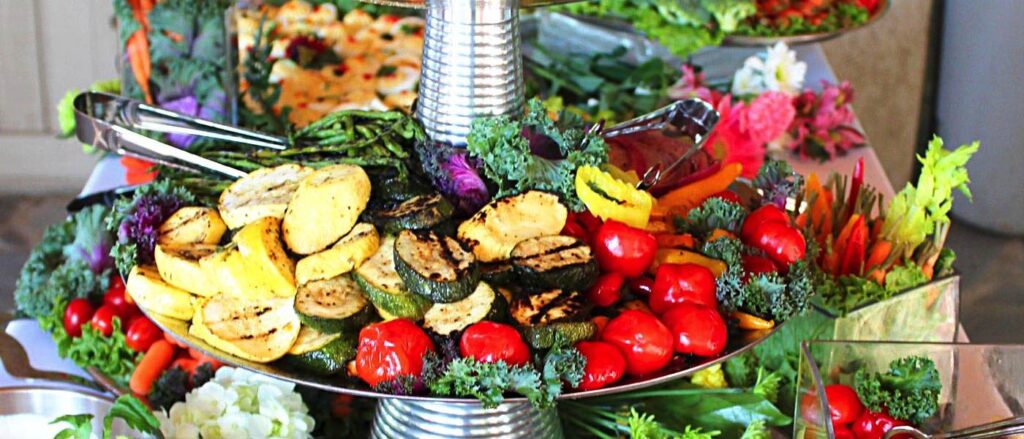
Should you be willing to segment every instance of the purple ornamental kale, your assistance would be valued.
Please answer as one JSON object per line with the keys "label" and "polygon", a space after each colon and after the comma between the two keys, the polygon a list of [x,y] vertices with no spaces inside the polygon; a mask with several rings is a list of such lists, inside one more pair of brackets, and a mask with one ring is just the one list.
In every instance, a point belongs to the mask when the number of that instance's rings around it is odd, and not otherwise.
{"label": "purple ornamental kale", "polygon": [[183,200],[173,194],[163,193],[154,193],[139,198],[131,212],[118,227],[118,241],[127,244],[135,243],[136,247],[136,254],[137,262],[143,264],[150,264],[154,262],[153,256],[160,226],[164,221],[185,204]]}
{"label": "purple ornamental kale", "polygon": [[84,260],[88,265],[91,272],[98,274],[114,266],[114,259],[109,255],[113,242],[112,238],[105,226],[105,220],[108,210],[103,205],[95,205],[78,212],[73,217],[75,228],[74,241],[63,249],[65,258],[69,260]]}
{"label": "purple ornamental kale", "polygon": [[461,212],[468,213],[476,212],[490,200],[490,195],[485,183],[477,171],[475,160],[468,158],[466,150],[457,148],[447,144],[431,142],[418,143],[416,148],[419,153],[425,172],[430,176],[432,182]]}

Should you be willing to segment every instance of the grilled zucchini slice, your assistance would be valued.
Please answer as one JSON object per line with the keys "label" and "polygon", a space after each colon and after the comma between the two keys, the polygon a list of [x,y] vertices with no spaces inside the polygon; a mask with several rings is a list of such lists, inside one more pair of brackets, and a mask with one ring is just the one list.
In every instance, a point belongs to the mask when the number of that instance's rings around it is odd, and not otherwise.
{"label": "grilled zucchini slice", "polygon": [[353,227],[369,201],[371,189],[370,179],[360,166],[346,164],[339,164],[318,169],[302,180],[289,203],[282,222],[284,240],[290,250],[298,254],[307,255],[321,251],[345,236]]}
{"label": "grilled zucchini slice", "polygon": [[394,259],[395,237],[387,237],[381,244],[376,253],[353,272],[353,278],[366,295],[369,300],[382,316],[389,316],[419,320],[431,306],[432,302],[422,296],[408,292],[401,278],[396,271]]}
{"label": "grilled zucchini slice", "polygon": [[267,363],[278,359],[287,353],[295,343],[300,329],[300,323],[293,307],[293,298],[283,297],[275,297],[259,300],[222,295],[201,299],[196,307],[189,332],[214,347],[241,358],[260,363]]}
{"label": "grilled zucchini slice", "polygon": [[591,287],[599,275],[597,262],[589,246],[574,237],[557,235],[550,235],[524,240],[517,244],[511,253],[513,266],[520,282],[528,288],[543,289],[552,289],[557,288],[573,291],[584,291]]}
{"label": "grilled zucchini slice", "polygon": [[560,337],[563,342],[569,344],[574,344],[578,342],[592,338],[597,333],[597,326],[593,322],[587,321],[579,322],[563,322],[544,325],[537,325],[520,327],[521,334],[525,342],[532,347],[536,349],[550,349]]}
{"label": "grilled zucchini slice", "polygon": [[416,196],[429,194],[431,190],[429,182],[422,181],[411,174],[402,178],[394,167],[364,167],[371,181],[373,189],[371,196],[371,204],[385,204],[405,201]]}
{"label": "grilled zucchini slice", "polygon": [[374,254],[379,246],[380,242],[376,229],[372,224],[359,223],[348,234],[328,249],[301,259],[296,265],[296,280],[299,285],[312,281],[332,278],[347,273],[357,267]]}
{"label": "grilled zucchini slice", "polygon": [[347,276],[339,276],[331,279],[313,281],[299,287],[294,306],[301,322],[305,325],[320,332],[333,334],[348,330],[357,330],[374,318],[374,311],[354,280]]}
{"label": "grilled zucchini slice", "polygon": [[517,276],[511,262],[497,262],[495,263],[480,264],[480,271],[482,280],[496,286],[516,286],[521,283]]}
{"label": "grilled zucchini slice", "polygon": [[384,233],[395,234],[403,230],[424,230],[437,226],[453,216],[454,208],[442,195],[434,193],[414,197],[402,202],[393,208],[374,212],[367,215],[369,221],[377,225]]}
{"label": "grilled zucchini slice", "polygon": [[155,249],[154,254],[155,263],[161,278],[171,285],[196,295],[211,296],[218,292],[216,287],[206,276],[200,265],[200,259],[217,251],[217,246],[208,244],[198,244],[176,245],[158,244]]}
{"label": "grilled zucchini slice", "polygon": [[319,332],[307,326],[302,326],[294,344],[285,356],[278,360],[287,367],[317,375],[325,376],[341,374],[346,370],[347,364],[355,358],[357,351],[357,339],[351,332],[329,334]]}
{"label": "grilled zucchini slice", "polygon": [[164,281],[155,267],[136,265],[129,273],[126,284],[126,292],[138,306],[149,311],[180,320],[190,320],[193,316],[193,296],[186,291],[173,286]]}
{"label": "grilled zucchini slice", "polygon": [[477,286],[480,276],[478,267],[473,254],[465,250],[458,241],[450,237],[441,237],[430,231],[413,232],[407,229],[399,233],[395,241],[394,258],[396,271],[410,291],[425,297],[435,303],[452,303],[463,299],[470,295]]}
{"label": "grilled zucchini slice", "polygon": [[280,219],[284,217],[289,203],[302,180],[314,171],[312,169],[295,164],[287,164],[271,168],[263,168],[252,172],[233,183],[222,193],[219,199],[218,210],[223,220],[230,229],[236,229],[261,218],[269,216]]}
{"label": "grilled zucchini slice", "polygon": [[541,236],[558,234],[564,227],[567,216],[567,208],[558,201],[558,196],[538,191],[529,191],[522,194],[492,201],[468,220],[459,225],[458,238],[469,247],[480,262],[493,262],[507,260],[516,244],[527,239]]}
{"label": "grilled zucchini slice", "polygon": [[554,323],[569,321],[581,321],[586,319],[591,308],[584,295],[575,291],[565,291],[558,289],[554,289],[535,294],[521,295],[513,299],[511,306],[511,314],[516,323],[522,326],[544,325]]}
{"label": "grilled zucchini slice", "polygon": [[216,209],[201,207],[183,207],[176,211],[160,225],[157,242],[162,245],[214,244],[218,244],[228,228]]}
{"label": "grilled zucchini slice", "polygon": [[473,324],[486,319],[490,316],[496,306],[500,306],[497,302],[504,299],[487,284],[483,282],[479,282],[474,292],[467,297],[454,303],[436,304],[424,315],[423,327],[441,335],[446,336],[456,331],[460,331]]}

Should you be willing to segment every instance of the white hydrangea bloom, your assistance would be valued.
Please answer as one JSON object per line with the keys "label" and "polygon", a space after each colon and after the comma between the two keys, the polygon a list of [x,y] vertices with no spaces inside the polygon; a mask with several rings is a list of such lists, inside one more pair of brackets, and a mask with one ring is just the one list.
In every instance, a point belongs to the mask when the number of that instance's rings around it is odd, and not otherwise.
{"label": "white hydrangea bloom", "polygon": [[211,381],[188,393],[185,401],[174,404],[168,413],[156,412],[164,437],[187,439],[200,438],[280,438],[295,439],[309,437],[315,422],[308,414],[308,410],[292,384],[246,371],[222,366]]}

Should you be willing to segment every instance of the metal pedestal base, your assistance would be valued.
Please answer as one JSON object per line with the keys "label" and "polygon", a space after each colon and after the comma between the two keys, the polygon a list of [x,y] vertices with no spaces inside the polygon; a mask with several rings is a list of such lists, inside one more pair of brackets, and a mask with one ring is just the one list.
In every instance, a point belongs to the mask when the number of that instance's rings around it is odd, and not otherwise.
{"label": "metal pedestal base", "polygon": [[489,116],[520,116],[523,108],[524,92],[520,51],[519,16],[520,0],[428,0],[427,4],[425,37],[418,99],[416,113],[431,140],[464,145],[473,118]]}
{"label": "metal pedestal base", "polygon": [[562,437],[562,431],[555,409],[540,411],[528,403],[505,403],[494,409],[484,409],[479,403],[456,403],[420,402],[386,398],[379,400],[371,436],[377,439],[413,438],[422,439],[473,438],[506,439],[557,439]]}

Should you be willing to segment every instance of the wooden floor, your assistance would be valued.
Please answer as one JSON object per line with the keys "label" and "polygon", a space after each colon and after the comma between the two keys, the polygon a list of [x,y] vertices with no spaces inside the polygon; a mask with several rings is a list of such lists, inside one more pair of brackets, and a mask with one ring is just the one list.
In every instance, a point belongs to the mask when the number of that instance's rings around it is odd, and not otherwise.
{"label": "wooden floor", "polygon": [[[992,235],[966,225],[955,223],[950,235],[949,244],[958,254],[957,266],[962,274],[962,320],[971,341],[994,343],[1024,343],[1024,238],[1010,238]],[[42,196],[0,196],[0,292],[0,309],[12,309],[13,303],[12,292],[20,269],[31,248],[40,238],[45,227],[58,221],[65,215],[64,207],[72,194]]]}

